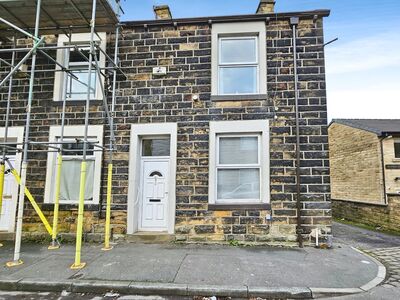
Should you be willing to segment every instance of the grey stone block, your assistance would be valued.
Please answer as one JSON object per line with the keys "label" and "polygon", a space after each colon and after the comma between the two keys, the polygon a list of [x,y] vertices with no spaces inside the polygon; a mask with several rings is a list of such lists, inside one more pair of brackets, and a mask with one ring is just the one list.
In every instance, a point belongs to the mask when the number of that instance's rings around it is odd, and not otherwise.
{"label": "grey stone block", "polygon": [[187,284],[161,283],[144,283],[132,282],[129,286],[129,294],[146,295],[158,295],[181,296],[187,296]]}
{"label": "grey stone block", "polygon": [[264,287],[254,287],[248,286],[248,297],[259,297],[269,299],[308,299],[312,298],[312,293],[309,288],[291,287],[293,288],[279,287],[274,288]]}

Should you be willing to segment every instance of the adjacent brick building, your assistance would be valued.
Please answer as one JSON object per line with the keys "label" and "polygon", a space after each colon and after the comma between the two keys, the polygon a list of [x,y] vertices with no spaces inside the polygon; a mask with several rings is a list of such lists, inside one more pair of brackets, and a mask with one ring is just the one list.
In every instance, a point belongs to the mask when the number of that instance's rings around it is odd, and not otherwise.
{"label": "adjacent brick building", "polygon": [[333,210],[333,215],[338,218],[342,218],[356,222],[378,227],[393,231],[400,232],[400,120],[336,119],[329,126],[329,135],[331,170],[331,179]]}
{"label": "adjacent brick building", "polygon": [[[261,1],[258,13],[250,15],[173,19],[167,7],[157,8],[158,20],[124,22],[119,51],[121,65],[128,78],[118,78],[115,120],[117,151],[114,158],[112,222],[113,235],[133,235],[151,231],[184,242],[226,242],[232,240],[263,243],[296,243],[299,233],[307,241],[312,228],[320,228],[323,239],[331,234],[331,215],[324,52],[323,19],[330,11],[320,10],[307,12],[277,13],[272,12],[273,1]],[[47,142],[58,138],[60,129],[62,74],[48,71],[38,74],[34,95],[31,140]],[[107,153],[91,152],[93,186],[89,186],[85,216],[85,233],[90,237],[103,232]],[[54,153],[31,152],[27,185],[50,219],[53,206]],[[82,135],[84,108],[78,86],[68,88],[66,135],[71,139],[71,147],[77,147],[73,139]],[[74,233],[77,213],[73,178],[66,173],[60,217],[61,233]],[[299,17],[297,29],[300,153],[300,203],[297,209],[296,170],[296,128],[293,41],[293,26]],[[101,102],[94,90],[90,116],[90,136],[95,141],[107,144],[110,136]],[[27,78],[17,78],[14,83],[10,121],[13,128],[24,126],[27,91]],[[24,230],[29,236],[44,233],[44,228],[28,203],[25,211]],[[4,127],[4,116],[7,89],[0,88],[0,127]],[[100,43],[112,55],[115,36],[103,34]],[[60,36],[47,36],[47,45],[62,44],[66,39]],[[46,70],[56,67],[40,55],[38,67]],[[80,157],[72,156],[65,169],[73,174],[74,164]],[[53,50],[52,55],[62,60],[64,54]],[[23,46],[28,41],[19,39],[18,45]],[[77,40],[84,40],[83,34],[75,36]],[[97,85],[111,83],[98,80]],[[7,66],[1,66],[2,75]]]}

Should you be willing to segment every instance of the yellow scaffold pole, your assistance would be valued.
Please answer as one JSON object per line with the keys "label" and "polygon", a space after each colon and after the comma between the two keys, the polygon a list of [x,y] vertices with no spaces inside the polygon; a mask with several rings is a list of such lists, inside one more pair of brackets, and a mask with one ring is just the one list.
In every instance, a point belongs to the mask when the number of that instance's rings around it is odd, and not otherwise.
{"label": "yellow scaffold pole", "polygon": [[[1,216],[2,210],[3,196],[3,192],[5,172],[5,166],[4,162],[1,162],[0,165],[0,218]],[[0,247],[4,246],[2,245],[4,244],[0,243]]]}
{"label": "yellow scaffold pole", "polygon": [[52,242],[48,249],[51,250],[59,249],[61,247],[60,246],[57,241],[58,225],[59,207],[60,193],[61,181],[62,159],[62,154],[58,152],[57,163],[56,184],[54,204],[53,224],[52,233]]}
{"label": "yellow scaffold pole", "polygon": [[103,248],[101,249],[104,251],[108,251],[112,249],[112,246],[110,246],[110,229],[111,209],[111,202],[112,182],[112,177],[113,165],[111,162],[108,166],[108,170],[107,189],[107,204],[106,211],[105,232],[105,243]]}
{"label": "yellow scaffold pole", "polygon": [[[40,208],[37,204],[34,198],[26,186],[25,188],[25,194],[28,199],[36,212],[44,225],[49,234],[52,235],[52,229],[50,225]],[[15,169],[12,169],[11,172],[20,186],[21,183],[21,179],[18,173]]]}
{"label": "yellow scaffold pole", "polygon": [[83,229],[83,224],[84,202],[85,195],[86,177],[86,170],[87,166],[86,161],[82,161],[81,166],[80,186],[78,214],[77,227],[76,244],[75,261],[73,265],[72,264],[71,269],[81,269],[85,267],[86,263],[82,263],[81,260],[82,233]]}
{"label": "yellow scaffold pole", "polygon": [[4,162],[1,162],[0,165],[0,216],[2,212],[3,192],[4,185],[5,171],[5,166]]}
{"label": "yellow scaffold pole", "polygon": [[[85,110],[85,128],[84,133],[83,156],[81,166],[80,189],[79,196],[78,218],[77,223],[76,246],[75,261],[71,268],[72,269],[81,269],[85,267],[86,263],[82,263],[81,260],[82,235],[83,227],[83,217],[84,211],[85,193],[86,183],[87,161],[88,137],[89,116],[90,106],[92,77],[88,75],[87,94]],[[95,25],[96,15],[96,10],[97,0],[92,0],[92,16],[90,24],[91,25],[89,63],[88,74],[92,74],[94,51],[95,53],[94,44]]]}

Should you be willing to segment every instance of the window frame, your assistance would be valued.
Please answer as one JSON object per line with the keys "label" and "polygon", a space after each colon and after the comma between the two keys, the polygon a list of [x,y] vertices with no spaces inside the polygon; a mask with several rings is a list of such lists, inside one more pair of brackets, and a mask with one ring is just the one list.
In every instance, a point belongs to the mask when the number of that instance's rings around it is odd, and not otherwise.
{"label": "window frame", "polygon": [[393,147],[393,149],[394,153],[393,153],[395,161],[396,160],[400,160],[400,156],[397,157],[396,154],[396,144],[399,144],[400,146],[400,138],[394,138]]}
{"label": "window frame", "polygon": [[[49,152],[47,158],[47,166],[45,188],[45,192],[44,203],[54,203],[54,198],[56,174],[57,152]],[[100,198],[102,163],[103,151],[96,151],[88,157],[88,160],[93,160],[94,158],[95,164],[93,190],[93,197],[91,201],[85,201],[85,205],[98,205]],[[83,138],[84,126],[82,125],[78,125],[76,126],[65,126],[64,131],[64,140],[67,140],[75,138]],[[94,139],[99,142],[98,145],[103,145],[103,125],[89,125],[88,132],[89,140]],[[51,126],[50,129],[49,142],[55,141],[59,139],[61,131],[61,126]],[[60,198],[60,204],[78,205],[79,199],[75,201],[62,201]],[[72,158],[67,156],[67,159]],[[53,146],[57,146],[55,143]]]}
{"label": "window frame", "polygon": [[[262,195],[261,190],[261,182],[262,164],[261,166],[262,156],[261,154],[262,150],[261,137],[261,133],[256,134],[254,133],[231,134],[225,133],[220,134],[216,134],[216,161],[215,174],[216,172],[215,181],[216,193],[215,198],[217,203],[221,204],[232,203],[242,203],[247,202],[256,203],[260,203]],[[260,199],[242,199],[238,198],[232,199],[218,199],[218,170],[235,170],[237,169],[241,170],[248,169],[259,169],[259,191]],[[250,137],[257,137],[257,164],[221,164],[220,159],[220,139],[227,137],[235,138]]]}
{"label": "window frame", "polygon": [[[251,121],[222,121],[210,122],[210,141],[209,158],[210,162],[209,169],[209,204],[234,205],[265,204],[270,203],[269,174],[269,120],[253,120]],[[254,169],[259,168],[260,184],[260,199],[218,199],[218,169],[230,169]],[[219,141],[221,137],[247,137],[250,136],[258,136],[258,164],[238,164],[220,165]]]}
{"label": "window frame", "polygon": [[[57,45],[61,47],[66,45],[73,44],[80,45],[85,44],[90,42],[90,33],[77,33],[72,35],[71,39],[71,43],[69,39],[66,35],[59,35]],[[69,76],[64,72],[59,71],[55,73],[53,100],[56,102],[62,101],[64,91],[66,88],[64,85],[65,76]],[[105,81],[104,77],[97,74],[95,74],[96,78],[95,95],[91,100],[102,100],[103,96],[101,91],[101,87],[104,86]],[[64,66],[69,67],[69,57],[67,57],[67,51],[64,49],[58,49],[56,58],[57,62]],[[105,32],[101,32],[95,35],[94,42],[98,43],[103,51],[106,51],[106,46],[107,36]],[[100,67],[103,68],[106,66],[106,59],[104,54],[100,51],[99,55],[98,60]],[[77,101],[81,101],[86,100],[86,96],[85,99],[67,99],[67,103],[73,103]],[[61,70],[60,66],[56,65],[56,70]],[[85,65],[83,61],[81,65]],[[88,65],[88,61],[86,64]]]}
{"label": "window frame", "polygon": [[[259,37],[256,35],[250,35],[238,36],[232,35],[234,36],[219,36],[218,39],[218,95],[254,95],[259,94],[260,68],[259,45]],[[254,93],[234,93],[230,94],[221,92],[222,81],[221,78],[221,69],[236,68],[244,68],[246,67],[256,68],[255,89]],[[246,40],[251,39],[255,40],[255,50],[256,58],[255,62],[251,62],[227,63],[222,63],[222,41],[227,40]]]}
{"label": "window frame", "polygon": [[[250,96],[265,95],[267,91],[267,77],[266,54],[267,56],[266,47],[266,24],[262,21],[255,22],[246,22],[224,23],[213,24],[212,31],[212,52],[211,56],[212,64],[212,96],[226,97],[233,96]],[[221,39],[247,39],[252,37],[256,38],[257,72],[256,84],[257,86],[255,93],[231,94],[222,94],[220,91],[220,74],[221,52]],[[245,64],[241,63],[235,66],[246,66]],[[253,66],[256,64],[251,63],[248,65]],[[229,64],[233,66],[236,64]]]}

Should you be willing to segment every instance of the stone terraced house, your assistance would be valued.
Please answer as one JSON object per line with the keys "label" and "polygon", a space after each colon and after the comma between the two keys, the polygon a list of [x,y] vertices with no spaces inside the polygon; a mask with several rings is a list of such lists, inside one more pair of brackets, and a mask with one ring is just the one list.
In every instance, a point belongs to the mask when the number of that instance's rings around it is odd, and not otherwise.
{"label": "stone terraced house", "polygon": [[[256,14],[175,19],[167,6],[155,7],[156,20],[123,22],[119,48],[120,63],[128,78],[117,77],[117,103],[115,109],[115,126],[117,150],[114,156],[113,193],[111,226],[114,238],[138,239],[143,238],[165,239],[183,242],[228,242],[232,240],[245,243],[295,244],[302,238],[306,244],[313,229],[319,229],[322,241],[331,236],[331,212],[324,49],[323,18],[329,16],[329,10],[274,13],[274,1],[262,0]],[[38,69],[50,70],[37,75],[34,91],[30,140],[43,142],[56,141],[60,134],[61,96],[67,88],[67,107],[65,135],[71,149],[80,149],[76,139],[83,136],[84,112],[84,98],[81,86],[67,83],[62,72],[50,72],[56,67],[47,58],[38,55]],[[84,233],[87,240],[99,238],[104,231],[105,202],[108,153],[89,151],[89,173],[86,194]],[[30,155],[27,185],[48,218],[52,217],[56,158],[55,152],[32,151]],[[76,226],[80,152],[65,156],[62,174],[60,217],[60,231],[66,237],[74,235]],[[22,76],[14,79],[10,120],[10,138],[21,143],[24,132],[28,80]],[[91,101],[89,135],[92,140],[107,145],[110,137],[101,100],[101,86],[109,87],[111,80],[97,80]],[[17,185],[8,179],[0,230],[9,233],[14,232]],[[45,235],[44,227],[30,205],[26,203],[23,232],[26,237],[38,238]],[[96,37],[100,45],[112,56],[115,41],[113,34],[100,32]],[[4,133],[7,87],[0,89],[0,138]],[[83,79],[89,75],[79,73],[79,66],[88,64],[72,50],[67,63]],[[46,35],[46,45],[63,45],[69,41],[65,35]],[[84,43],[88,38],[87,33],[72,34],[71,43]],[[60,61],[67,60],[61,49],[51,53]],[[15,152],[10,158],[18,169],[21,155]],[[25,46],[32,41],[19,39],[16,45]],[[104,66],[104,55],[99,53],[100,63]],[[0,70],[3,75],[7,66],[0,64]],[[3,42],[1,48],[11,47],[9,43]],[[7,62],[11,57],[0,53]],[[296,92],[295,69],[298,81]]]}
{"label": "stone terraced house", "polygon": [[370,119],[334,119],[329,127],[329,135],[331,170],[333,215],[338,218],[343,218],[350,221],[361,223],[391,231],[400,232],[400,120]]}

